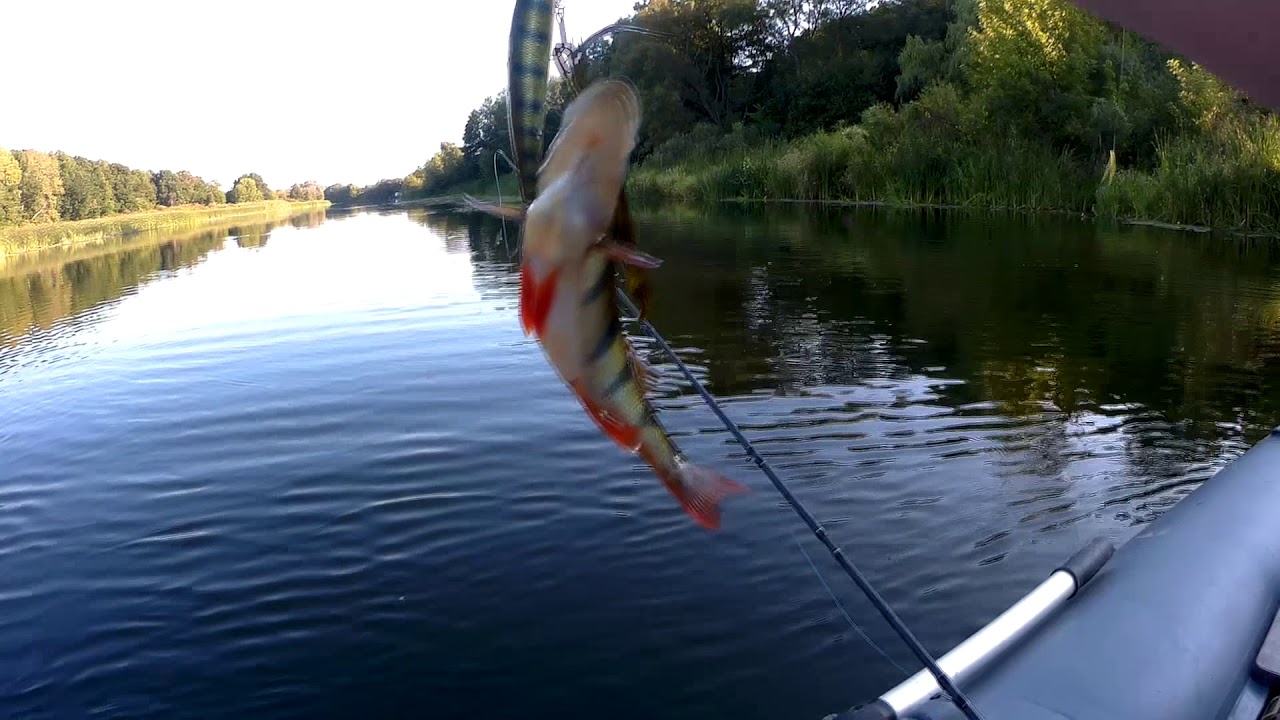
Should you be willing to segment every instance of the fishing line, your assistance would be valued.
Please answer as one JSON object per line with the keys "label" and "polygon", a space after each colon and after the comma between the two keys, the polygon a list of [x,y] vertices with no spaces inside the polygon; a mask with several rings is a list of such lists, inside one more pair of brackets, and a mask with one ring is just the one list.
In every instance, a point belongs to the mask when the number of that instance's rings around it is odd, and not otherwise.
{"label": "fishing line", "polygon": [[909,672],[898,663],[864,631],[854,621],[830,586],[812,558],[794,532],[790,532],[793,540],[824,588],[848,623],[866,642],[869,646],[906,676],[911,676]]}
{"label": "fishing line", "polygon": [[709,407],[757,466],[828,550],[843,570],[858,586],[881,614],[934,677],[939,686],[968,720],[983,720],[981,716],[965,695],[937,664],[931,655],[844,552],[829,536],[827,532],[758,452],[733,421],[724,412],[716,401],[651,323],[641,319],[639,309],[621,287],[616,291],[620,300],[635,317],[643,330],[659,344],[682,372]]}
{"label": "fishing line", "polygon": [[[503,202],[497,163],[498,157],[501,156],[512,170],[518,174],[519,170],[503,150],[499,149],[495,151],[493,158],[493,167],[495,178],[495,185],[497,193],[499,207]],[[503,241],[507,254],[508,261],[513,254],[507,241],[506,224],[506,220],[505,216],[501,216]]]}

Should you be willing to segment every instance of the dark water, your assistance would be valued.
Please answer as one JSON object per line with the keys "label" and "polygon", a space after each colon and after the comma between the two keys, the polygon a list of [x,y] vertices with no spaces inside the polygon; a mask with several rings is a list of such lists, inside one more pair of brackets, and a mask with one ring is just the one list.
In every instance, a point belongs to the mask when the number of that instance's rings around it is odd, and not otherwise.
{"label": "dark water", "polygon": [[[330,217],[149,245],[12,262],[0,280],[0,718],[817,718],[873,697],[903,676],[851,630],[795,544],[801,539],[856,621],[908,671],[918,667],[660,354],[659,416],[691,456],[754,487],[727,505],[724,530],[710,534],[691,523],[645,468],[601,436],[517,324],[515,269],[493,220],[414,211]],[[718,215],[676,209],[642,215],[642,245],[667,261],[656,275],[655,322],[929,647],[942,653],[1030,588],[1065,556],[1096,535],[1124,540],[1280,423],[1280,251],[1268,244],[1054,220],[969,219],[904,213],[738,209]]]}

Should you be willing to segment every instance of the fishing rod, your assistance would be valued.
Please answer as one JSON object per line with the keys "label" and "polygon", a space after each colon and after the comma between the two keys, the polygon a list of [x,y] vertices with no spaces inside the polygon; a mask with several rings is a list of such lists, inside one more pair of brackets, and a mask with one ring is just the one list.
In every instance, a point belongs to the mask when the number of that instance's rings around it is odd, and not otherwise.
{"label": "fishing rod", "polygon": [[621,303],[636,317],[642,329],[659,344],[670,357],[713,412],[809,528],[828,550],[848,576],[854,581],[885,619],[934,677],[940,687],[968,720],[983,720],[981,716],[965,695],[939,665],[863,574],[831,538],[824,527],[792,492],[731,419],[726,415],[717,402],[651,323],[647,320],[639,319],[639,309],[621,287],[616,290]]}
{"label": "fishing rod", "polygon": [[[963,693],[943,670],[866,578],[831,539],[826,530],[790,490],[748,440],[650,322],[641,318],[639,309],[622,288],[617,288],[618,297],[645,330],[672,359],[699,394],[778,491],[832,555],[844,571],[851,578],[934,677],[938,685],[968,720],[982,720],[981,716]],[[554,54],[562,76],[573,88],[575,64],[589,43],[574,49],[569,47],[564,29],[564,16],[562,0],[556,0],[550,8],[559,18],[561,41]],[[615,25],[596,32],[588,40],[593,43],[609,31],[633,31],[661,37],[667,34],[633,26]],[[511,140],[514,148],[515,136]]]}

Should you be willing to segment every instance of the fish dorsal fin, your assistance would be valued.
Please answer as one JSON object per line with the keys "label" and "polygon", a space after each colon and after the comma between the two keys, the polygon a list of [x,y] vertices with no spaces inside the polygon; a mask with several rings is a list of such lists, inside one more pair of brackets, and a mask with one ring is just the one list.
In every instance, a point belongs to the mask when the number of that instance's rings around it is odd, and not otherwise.
{"label": "fish dorsal fin", "polygon": [[611,210],[625,181],[629,157],[636,144],[641,117],[639,98],[633,86],[625,81],[613,79],[595,83],[584,91],[565,109],[561,128],[549,149],[545,161],[539,170],[538,195],[542,194],[548,186],[569,175],[573,176],[573,186],[579,191],[590,192],[594,203]]}

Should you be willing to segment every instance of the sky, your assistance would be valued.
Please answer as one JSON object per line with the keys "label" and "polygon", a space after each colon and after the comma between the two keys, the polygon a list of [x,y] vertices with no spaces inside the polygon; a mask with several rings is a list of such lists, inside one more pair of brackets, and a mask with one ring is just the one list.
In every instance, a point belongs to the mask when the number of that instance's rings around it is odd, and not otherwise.
{"label": "sky", "polygon": [[[8,68],[0,97],[0,148],[65,152],[148,170],[187,170],[227,189],[241,173],[258,172],[271,188],[301,182],[372,184],[380,179],[402,177],[426,161],[444,141],[459,142],[468,111],[505,88],[507,42],[514,0],[361,0],[357,2],[300,4],[271,0],[192,3],[152,0],[6,2],[0,67]],[[635,0],[564,0],[566,30],[572,43],[630,14]]]}

